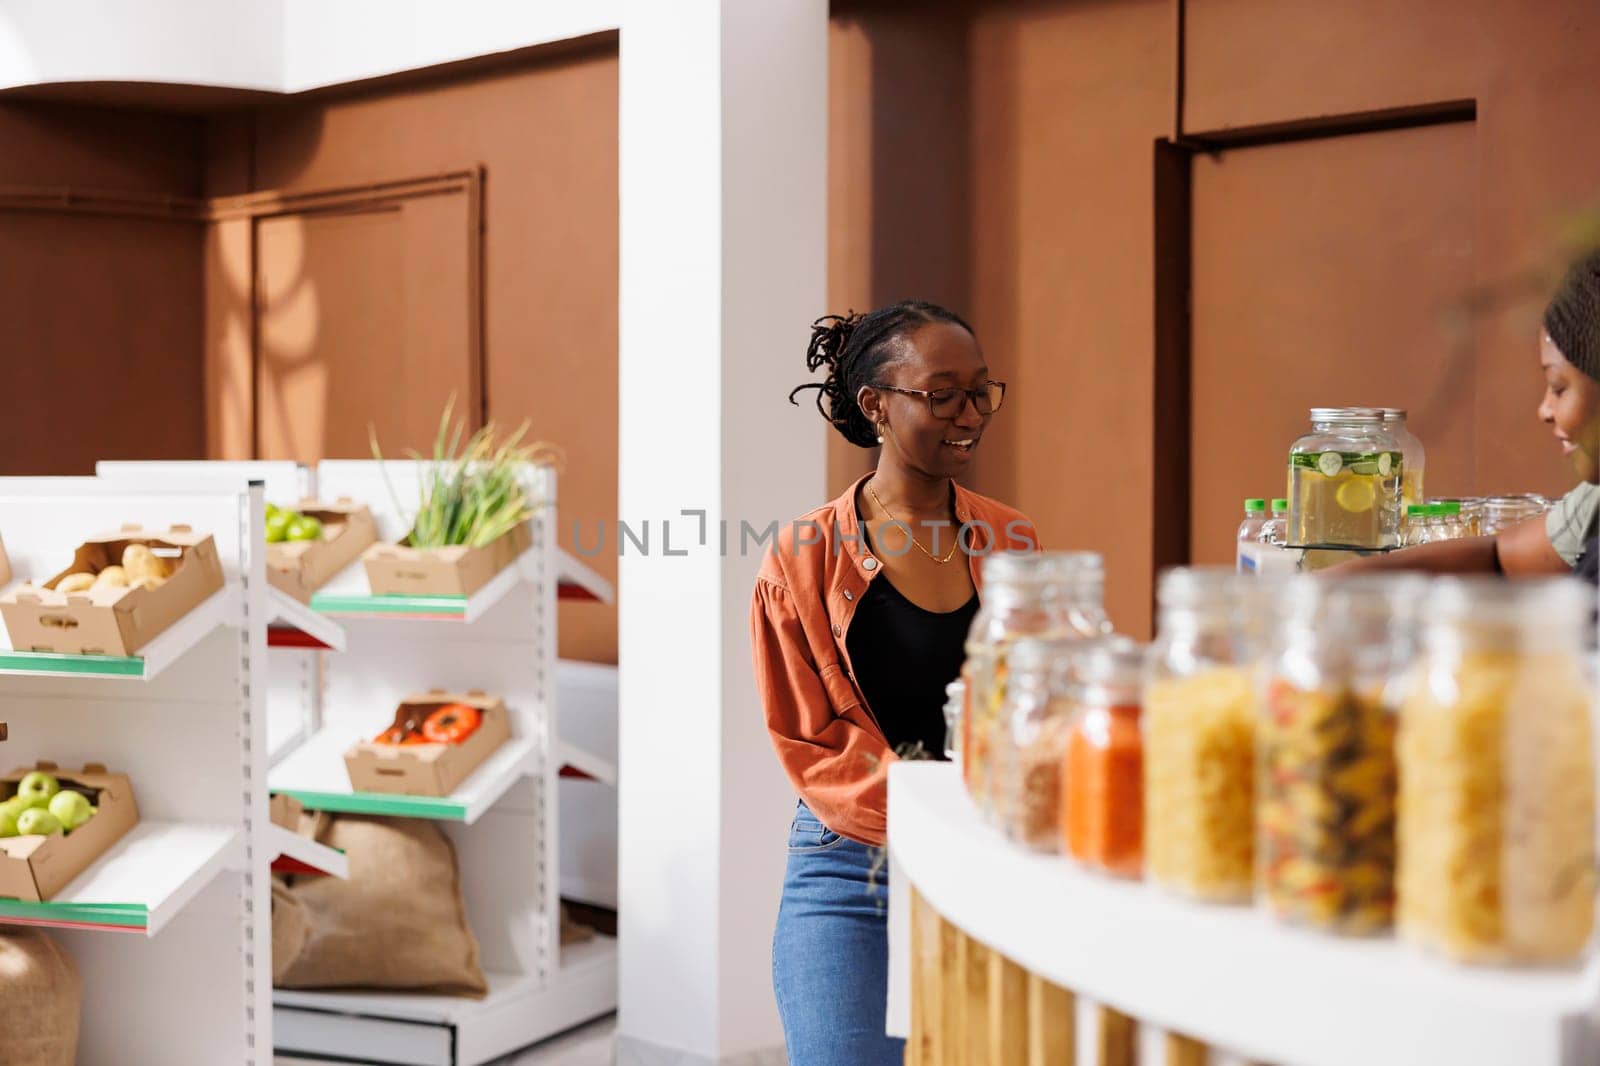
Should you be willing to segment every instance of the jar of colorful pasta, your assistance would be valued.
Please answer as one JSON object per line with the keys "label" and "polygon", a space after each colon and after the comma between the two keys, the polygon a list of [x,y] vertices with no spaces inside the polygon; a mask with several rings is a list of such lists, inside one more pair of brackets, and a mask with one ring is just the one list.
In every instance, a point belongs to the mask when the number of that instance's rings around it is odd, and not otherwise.
{"label": "jar of colorful pasta", "polygon": [[1143,698],[1145,868],[1152,882],[1201,899],[1240,901],[1249,899],[1253,883],[1254,679],[1257,654],[1248,623],[1248,608],[1254,595],[1266,588],[1256,579],[1220,569],[1175,569],[1164,574],[1158,588],[1158,635],[1146,670]]}
{"label": "jar of colorful pasta", "polygon": [[1000,723],[1008,676],[1007,651],[1017,641],[1027,637],[1081,639],[1104,635],[1111,630],[1103,608],[1103,566],[1099,554],[1083,552],[1045,552],[996,554],[984,561],[982,603],[969,631],[962,674],[965,683],[961,743],[961,766],[967,789],[979,811],[994,824],[1005,824],[1001,775],[1010,765],[1010,738]]}
{"label": "jar of colorful pasta", "polygon": [[1400,785],[1398,923],[1402,936],[1455,958],[1473,962],[1562,962],[1582,956],[1593,928],[1595,899],[1595,776],[1591,688],[1583,674],[1582,654],[1593,590],[1569,579],[1519,580],[1457,578],[1438,581],[1426,601],[1420,660],[1403,705],[1398,742]]}
{"label": "jar of colorful pasta", "polygon": [[1337,582],[1300,575],[1280,588],[1256,737],[1259,767],[1257,805],[1257,896],[1276,917],[1332,931],[1366,934],[1388,929],[1393,917],[1395,861],[1397,674],[1410,662],[1413,651],[1412,607],[1424,582],[1410,576]]}

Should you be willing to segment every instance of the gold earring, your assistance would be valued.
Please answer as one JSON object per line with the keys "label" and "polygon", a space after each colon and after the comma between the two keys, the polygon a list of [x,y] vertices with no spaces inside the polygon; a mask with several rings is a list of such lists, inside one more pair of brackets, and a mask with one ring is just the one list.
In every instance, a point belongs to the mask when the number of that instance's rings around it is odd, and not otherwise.
{"label": "gold earring", "polygon": [[885,424],[879,423],[877,427],[878,431],[876,441],[880,444],[885,443]]}

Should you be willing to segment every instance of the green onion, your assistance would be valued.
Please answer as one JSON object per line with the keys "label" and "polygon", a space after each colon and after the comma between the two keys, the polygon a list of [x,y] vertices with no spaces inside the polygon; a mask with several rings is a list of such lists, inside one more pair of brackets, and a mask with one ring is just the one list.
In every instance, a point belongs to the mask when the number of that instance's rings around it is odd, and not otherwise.
{"label": "green onion", "polygon": [[[442,413],[430,460],[409,449],[406,455],[426,465],[420,480],[418,502],[410,533],[403,543],[420,548],[455,546],[483,547],[532,517],[545,502],[530,498],[520,476],[524,466],[555,463],[560,455],[554,446],[537,442],[523,443],[530,424],[525,421],[510,437],[496,445],[494,424],[488,424],[463,439],[465,421],[451,422],[455,399],[453,395]],[[369,425],[369,439],[375,460],[384,463],[373,426]],[[397,510],[405,512],[386,469],[383,476]]]}

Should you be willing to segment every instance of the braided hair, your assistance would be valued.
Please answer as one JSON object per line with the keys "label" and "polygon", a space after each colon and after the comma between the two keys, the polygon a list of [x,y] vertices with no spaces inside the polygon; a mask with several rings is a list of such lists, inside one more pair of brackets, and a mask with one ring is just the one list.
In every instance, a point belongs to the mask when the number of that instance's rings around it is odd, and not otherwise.
{"label": "braided hair", "polygon": [[817,389],[816,404],[818,410],[849,442],[868,449],[877,445],[877,430],[861,410],[856,398],[861,387],[880,383],[879,372],[901,354],[896,342],[907,333],[924,324],[942,322],[954,324],[972,334],[972,328],[959,315],[939,305],[919,300],[904,300],[864,314],[826,315],[814,321],[806,358],[809,372],[827,367],[825,380],[798,385],[789,395],[790,403],[797,404],[796,396],[806,389]]}
{"label": "braided hair", "polygon": [[1567,361],[1592,379],[1600,381],[1600,249],[1577,261],[1569,271],[1560,289],[1552,299],[1543,316],[1544,328]]}

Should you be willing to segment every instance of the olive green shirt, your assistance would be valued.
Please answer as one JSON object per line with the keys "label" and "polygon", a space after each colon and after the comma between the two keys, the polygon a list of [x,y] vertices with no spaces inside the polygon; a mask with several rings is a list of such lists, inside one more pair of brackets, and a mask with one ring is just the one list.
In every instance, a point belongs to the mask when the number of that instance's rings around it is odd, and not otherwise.
{"label": "olive green shirt", "polygon": [[1580,484],[1559,500],[1546,515],[1546,529],[1552,547],[1567,564],[1574,567],[1591,539],[1595,538],[1600,524],[1600,485],[1585,482]]}

